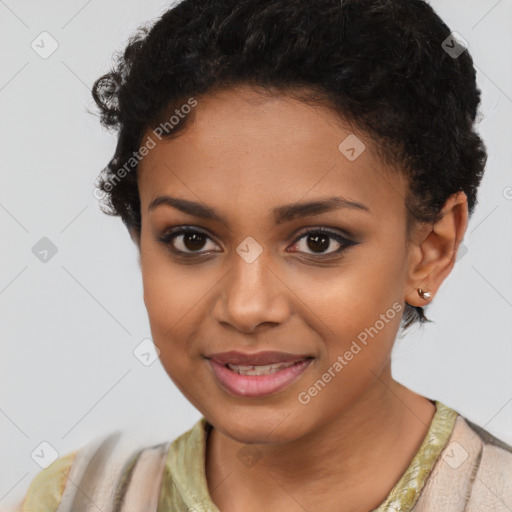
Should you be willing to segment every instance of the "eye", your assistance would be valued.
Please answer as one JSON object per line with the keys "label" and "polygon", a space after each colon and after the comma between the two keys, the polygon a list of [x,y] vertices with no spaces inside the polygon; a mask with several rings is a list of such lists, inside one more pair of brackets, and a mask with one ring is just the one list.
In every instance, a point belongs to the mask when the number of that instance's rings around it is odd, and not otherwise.
{"label": "eye", "polygon": [[[341,253],[357,243],[336,232],[323,228],[315,228],[300,235],[293,243],[291,247],[299,247],[298,252],[303,252],[310,255],[323,257]],[[207,242],[212,239],[205,233],[192,227],[180,227],[169,231],[158,237],[157,240],[165,245],[171,253],[186,257],[192,257],[202,255],[209,252],[221,252],[215,249],[216,243],[208,251]],[[326,253],[333,245],[336,249]]]}
{"label": "eye", "polygon": [[[341,253],[352,246],[357,245],[357,243],[336,232],[322,228],[315,228],[317,229],[307,231],[297,238],[291,247],[299,247],[299,252],[303,252],[310,255],[317,255],[321,257],[328,256]],[[323,252],[331,248],[334,246],[336,249],[329,252]],[[311,250],[312,252],[306,252],[307,249]],[[335,243],[331,243],[333,239]]]}
{"label": "eye", "polygon": [[[203,249],[205,244],[206,240],[211,240],[207,234],[199,230],[185,227],[181,227],[174,230],[169,231],[158,237],[158,241],[164,244],[173,253],[179,255],[196,254],[203,254],[199,250]],[[220,251],[212,251],[216,253]]]}

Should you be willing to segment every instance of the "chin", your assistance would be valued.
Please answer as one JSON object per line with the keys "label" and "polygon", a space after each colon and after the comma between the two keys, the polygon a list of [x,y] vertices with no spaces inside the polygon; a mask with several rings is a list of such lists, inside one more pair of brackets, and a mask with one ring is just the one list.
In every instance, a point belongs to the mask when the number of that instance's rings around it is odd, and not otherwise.
{"label": "chin", "polygon": [[299,419],[292,412],[283,410],[267,411],[263,411],[261,406],[240,407],[236,413],[227,414],[222,411],[217,417],[221,421],[211,420],[207,420],[211,423],[222,433],[228,437],[240,443],[249,444],[280,444],[294,441],[304,435],[307,431],[307,423],[303,419]]}

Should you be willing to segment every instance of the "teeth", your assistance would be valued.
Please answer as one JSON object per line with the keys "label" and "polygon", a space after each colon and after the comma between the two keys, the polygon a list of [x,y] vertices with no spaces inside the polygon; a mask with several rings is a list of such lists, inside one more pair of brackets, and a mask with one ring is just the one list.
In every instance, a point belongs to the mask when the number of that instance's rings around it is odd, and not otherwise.
{"label": "teeth", "polygon": [[295,362],[287,362],[283,363],[277,363],[266,365],[259,366],[247,365],[236,365],[228,363],[227,366],[233,371],[241,375],[264,375],[274,373],[284,368],[287,368],[297,363]]}

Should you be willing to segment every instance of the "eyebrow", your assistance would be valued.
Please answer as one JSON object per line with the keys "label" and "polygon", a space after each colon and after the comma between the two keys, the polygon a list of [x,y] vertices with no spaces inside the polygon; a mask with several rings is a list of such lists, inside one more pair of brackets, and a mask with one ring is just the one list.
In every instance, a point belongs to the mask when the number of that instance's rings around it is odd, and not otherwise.
{"label": "eyebrow", "polygon": [[[340,196],[336,196],[304,203],[294,203],[274,208],[273,212],[276,224],[280,224],[291,221],[297,218],[317,215],[334,210],[343,208],[364,211],[371,213],[370,209],[362,203],[352,201]],[[189,215],[201,218],[219,221],[227,225],[227,222],[224,217],[211,208],[202,203],[186,200],[165,195],[158,197],[151,201],[148,207],[148,212],[161,205],[165,205],[173,207]]]}

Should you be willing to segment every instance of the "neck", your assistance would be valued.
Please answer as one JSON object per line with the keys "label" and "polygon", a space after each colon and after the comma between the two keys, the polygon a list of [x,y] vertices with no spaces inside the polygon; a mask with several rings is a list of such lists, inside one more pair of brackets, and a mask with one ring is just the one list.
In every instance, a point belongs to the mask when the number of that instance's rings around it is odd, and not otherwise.
{"label": "neck", "polygon": [[362,512],[375,508],[384,500],[408,466],[424,439],[435,411],[435,406],[427,399],[409,390],[392,379],[389,367],[380,377],[371,390],[327,424],[289,443],[254,445],[262,455],[256,464],[248,467],[238,458],[238,452],[244,445],[230,438],[213,428],[207,440],[206,475],[212,499],[223,512],[242,510],[248,512],[279,506],[288,511],[301,510],[336,510],[342,501],[344,512]]}

